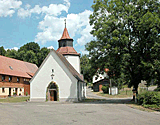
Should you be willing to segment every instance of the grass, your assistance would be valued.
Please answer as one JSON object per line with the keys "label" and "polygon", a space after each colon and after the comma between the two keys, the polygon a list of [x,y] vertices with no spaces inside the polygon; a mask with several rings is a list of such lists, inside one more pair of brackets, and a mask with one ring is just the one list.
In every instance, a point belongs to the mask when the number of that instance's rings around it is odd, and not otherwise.
{"label": "grass", "polygon": [[143,111],[152,112],[156,111],[156,110],[145,107],[144,107],[141,105],[136,104],[132,103],[134,104],[127,104],[129,107]]}
{"label": "grass", "polygon": [[9,97],[2,99],[0,99],[0,102],[15,103],[16,102],[23,102],[29,99],[29,96],[25,97]]}
{"label": "grass", "polygon": [[100,96],[106,97],[109,98],[123,98],[132,97],[133,96],[133,92],[130,90],[126,90],[124,91],[119,91],[121,92],[117,95],[113,95],[105,94],[102,92],[93,92],[96,94]]}

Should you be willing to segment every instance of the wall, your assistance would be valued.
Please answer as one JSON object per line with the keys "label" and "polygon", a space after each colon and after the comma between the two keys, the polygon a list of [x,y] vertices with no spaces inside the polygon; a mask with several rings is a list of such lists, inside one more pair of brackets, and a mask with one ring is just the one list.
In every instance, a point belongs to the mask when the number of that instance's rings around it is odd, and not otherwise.
{"label": "wall", "polygon": [[[59,89],[59,97],[60,101],[64,101],[75,100],[77,99],[77,80],[69,71],[53,51],[52,51],[48,57],[47,55],[47,60],[44,64],[44,61],[40,67],[40,69],[32,79],[31,78],[30,85],[30,100],[33,101],[45,101],[46,99],[46,90],[50,82],[53,81],[58,85]],[[51,77],[52,73],[52,69],[54,69],[54,76],[52,81]]]}
{"label": "wall", "polygon": [[80,69],[80,60],[79,56],[65,55],[64,57],[68,60],[70,64],[74,67],[79,74],[80,74],[81,70]]}

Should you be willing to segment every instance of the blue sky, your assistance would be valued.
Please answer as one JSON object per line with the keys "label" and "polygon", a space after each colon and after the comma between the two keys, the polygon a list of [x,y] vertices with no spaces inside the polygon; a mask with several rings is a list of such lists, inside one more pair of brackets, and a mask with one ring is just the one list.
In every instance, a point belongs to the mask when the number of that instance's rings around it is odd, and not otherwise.
{"label": "blue sky", "polygon": [[0,0],[0,25],[1,23],[0,30],[0,46],[4,46],[5,49],[16,49],[29,42],[34,41],[38,43],[42,47],[52,47],[56,50],[58,47],[58,40],[61,36],[63,32],[64,26],[64,19],[68,20],[67,21],[67,28],[70,35],[74,40],[74,47],[78,52],[83,54],[87,53],[85,50],[85,44],[93,39],[92,35],[89,34],[92,28],[89,24],[89,16],[92,12],[91,5],[93,4],[93,0]]}

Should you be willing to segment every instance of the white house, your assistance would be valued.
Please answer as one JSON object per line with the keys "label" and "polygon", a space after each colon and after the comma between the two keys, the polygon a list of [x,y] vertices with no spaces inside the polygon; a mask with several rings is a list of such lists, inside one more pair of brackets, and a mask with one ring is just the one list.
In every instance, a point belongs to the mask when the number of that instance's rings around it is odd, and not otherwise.
{"label": "white house", "polygon": [[47,101],[45,100],[52,101],[79,101],[86,97],[86,89],[85,84],[83,81],[83,77],[80,73],[80,54],[77,53],[73,47],[73,39],[69,37],[69,35],[66,26],[63,33],[63,34],[60,40],[58,40],[59,43],[59,47],[57,51],[56,51],[52,49],[39,68],[33,77],[30,81],[30,101]]}
{"label": "white house", "polygon": [[102,91],[102,86],[108,84],[109,84],[108,77],[107,73],[106,72],[100,73],[99,72],[99,68],[96,73],[93,77],[92,79],[93,87],[93,91]]}

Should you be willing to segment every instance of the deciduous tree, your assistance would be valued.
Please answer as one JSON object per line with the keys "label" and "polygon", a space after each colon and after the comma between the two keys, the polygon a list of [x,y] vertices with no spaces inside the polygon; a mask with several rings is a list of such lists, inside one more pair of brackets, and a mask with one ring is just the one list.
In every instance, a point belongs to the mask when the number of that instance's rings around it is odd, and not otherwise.
{"label": "deciduous tree", "polygon": [[160,2],[157,0],[94,0],[94,4],[92,6],[93,10],[93,14],[90,15],[90,23],[93,27],[91,34],[96,37],[96,40],[92,41],[86,45],[86,48],[89,52],[90,57],[91,56],[91,63],[97,67],[100,67],[102,71],[105,67],[110,69],[109,73],[111,74],[110,76],[117,79],[122,78],[125,82],[129,84],[129,86],[133,86],[137,90],[139,84],[141,80],[145,80],[149,83],[151,79],[157,79],[157,82],[160,86],[160,53],[159,55],[160,49]]}

